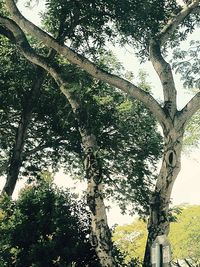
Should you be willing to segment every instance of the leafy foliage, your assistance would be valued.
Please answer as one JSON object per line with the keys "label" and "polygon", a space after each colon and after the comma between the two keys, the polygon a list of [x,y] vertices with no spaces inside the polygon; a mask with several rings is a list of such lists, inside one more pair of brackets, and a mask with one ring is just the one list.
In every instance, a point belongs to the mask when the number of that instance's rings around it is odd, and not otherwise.
{"label": "leafy foliage", "polygon": [[70,41],[71,45],[74,49],[78,49],[85,53],[88,52],[92,52],[94,48],[98,48],[104,44],[107,37],[111,37],[112,31],[109,25],[109,17],[111,16],[112,4],[113,1],[99,1],[95,0],[89,1],[62,1],[64,0],[55,1],[48,0],[46,3],[46,10],[43,17],[44,26],[52,33],[56,36],[62,31],[62,38]]}
{"label": "leafy foliage", "polygon": [[[56,169],[60,158],[63,156],[59,154],[60,144],[62,144],[62,151],[70,151],[73,146],[74,151],[77,146],[75,139],[76,135],[73,136],[74,130],[74,119],[66,100],[54,86],[46,79],[40,92],[37,99],[32,98],[32,89],[37,78],[37,74],[36,67],[24,60],[17,51],[15,47],[2,37],[1,48],[2,46],[1,55],[2,59],[1,64],[0,78],[1,88],[0,116],[1,120],[1,151],[5,156],[2,162],[1,174],[5,174],[9,160],[9,156],[11,153],[20,121],[23,115],[29,111],[27,105],[31,101],[33,108],[33,113],[27,133],[22,159],[23,163],[22,168],[22,174],[27,176],[37,174],[37,171],[49,167],[51,164]],[[68,119],[64,121],[64,114],[68,114]],[[68,159],[73,154],[68,154]]]}
{"label": "leafy foliage", "polygon": [[190,41],[190,46],[188,50],[182,50],[179,48],[175,49],[173,53],[174,54],[172,67],[176,70],[176,72],[180,74],[184,82],[184,86],[191,89],[191,88],[200,89],[200,80],[199,76],[200,68],[200,41]]}
{"label": "leafy foliage", "polygon": [[193,263],[198,264],[199,264],[200,254],[200,232],[199,228],[200,222],[200,206],[186,206],[184,207],[183,207],[181,215],[177,217],[177,223],[171,225],[171,229],[170,238],[172,244],[173,258],[174,260],[181,259],[191,259]]}
{"label": "leafy foliage", "polygon": [[[96,136],[103,165],[104,182],[108,184],[107,194],[116,198],[124,211],[129,203],[133,203],[133,210],[143,213],[148,213],[148,198],[151,190],[154,167],[161,153],[161,138],[156,129],[156,122],[150,113],[136,100],[130,101],[127,96],[105,84],[97,81],[77,67],[68,63],[64,58],[55,58],[60,64],[60,71],[65,77],[69,84],[71,93],[81,104],[80,109],[81,121],[86,123],[88,127]],[[33,108],[33,116],[29,126],[25,142],[21,175],[31,178],[36,176],[43,169],[47,169],[50,165],[55,172],[61,165],[68,172],[72,172],[73,176],[83,177],[83,165],[84,155],[78,128],[79,123],[76,119],[69,104],[53,80],[48,75],[40,91],[39,98]],[[30,96],[30,90],[35,78],[35,67],[25,62],[18,54],[14,47],[2,38],[2,51],[3,63],[0,73],[3,82],[6,74],[13,79],[6,79],[6,83],[1,91],[3,102],[1,103],[2,109],[2,125],[6,124],[1,133],[2,145],[6,143],[1,149],[2,156],[7,155],[2,161],[2,174],[6,173],[9,156],[12,150],[19,121],[22,113],[26,111],[26,103]],[[99,64],[113,70],[116,74],[123,72],[122,67],[112,54],[109,52],[100,58]],[[145,74],[141,74],[140,86],[146,90],[150,90],[150,86],[146,82]],[[5,116],[15,113],[11,125]],[[16,68],[19,75],[14,75]],[[15,101],[12,100],[15,95]]]}
{"label": "leafy foliage", "polygon": [[[79,85],[76,81],[74,90],[79,98],[83,108],[80,112],[82,117],[82,121],[86,122],[87,126],[96,137],[99,150],[99,155],[102,161],[104,182],[107,186],[106,191],[107,195],[116,199],[124,212],[129,203],[132,207],[131,212],[143,213],[147,214],[149,207],[149,199],[155,176],[151,173],[155,172],[156,163],[160,156],[162,151],[162,139],[157,130],[156,122],[148,110],[142,104],[135,100],[130,101],[127,96],[105,84],[101,82],[88,83],[88,76],[85,74],[80,74],[80,69],[72,66],[73,71],[72,80],[75,81],[79,76]],[[147,91],[150,91],[150,85],[146,82],[146,78],[145,74],[141,72],[140,77],[140,87]],[[117,62],[112,61],[112,67],[117,71],[120,67]],[[112,57],[109,55],[101,60],[103,64],[107,63]]]}
{"label": "leafy foliage", "polygon": [[[46,10],[43,15],[43,23],[45,28],[55,36],[61,32],[63,32],[63,38],[69,42],[72,48],[77,49],[80,53],[85,53],[89,52],[96,56],[99,47],[103,47],[106,43],[107,40],[120,43],[124,46],[126,44],[133,46],[137,49],[137,53],[141,59],[146,59],[148,55],[148,47],[149,41],[152,37],[156,37],[159,32],[166,24],[169,19],[180,11],[181,7],[175,0],[155,0],[151,1],[119,0],[104,0],[98,1],[94,0],[82,1],[65,1],[61,0],[55,1],[48,0],[46,3]],[[180,40],[184,40],[186,38],[187,34],[193,31],[195,25],[199,23],[198,11],[197,13],[192,14],[184,21],[179,29],[175,33],[172,39],[172,47],[179,44]]]}
{"label": "leafy foliage", "polygon": [[[198,93],[200,88],[200,80],[199,76],[200,68],[200,57],[199,53],[200,49],[200,42],[198,41],[194,41],[194,40],[190,42],[190,45],[188,50],[183,50],[179,48],[178,48],[173,51],[173,55],[172,66],[176,72],[176,73],[180,74],[185,88],[190,90],[191,94],[196,93]],[[193,147],[198,144],[199,136],[199,112],[197,112],[191,119],[188,123],[186,127],[184,142],[186,149]]]}
{"label": "leafy foliage", "polygon": [[131,262],[133,258],[137,258],[138,263],[141,265],[143,258],[143,257],[145,246],[147,235],[147,231],[145,223],[143,221],[137,220],[139,221],[133,222],[134,223],[128,225],[118,226],[114,229],[113,238],[114,243],[126,256],[125,255],[125,260],[127,264]]}
{"label": "leafy foliage", "polygon": [[[62,1],[48,1],[46,16],[44,23],[47,28],[55,37],[63,33],[63,39],[57,41],[62,43],[67,40],[70,43],[72,48],[83,53],[94,52],[100,53],[95,49],[105,45],[107,38],[116,37],[116,32],[120,34],[119,41],[123,44],[130,44],[137,48],[137,51],[141,59],[147,58],[149,51],[149,41],[153,37],[155,42],[159,43],[159,32],[166,24],[169,19],[173,22],[173,16],[177,14],[180,9],[176,1],[172,0],[168,1],[132,1],[128,0],[124,1],[117,1],[67,1],[64,6]],[[112,153],[107,153],[110,147],[108,145],[104,150],[104,142],[99,137],[99,133],[97,129],[98,144],[102,152],[102,157],[105,162],[104,179],[113,180],[115,185],[115,176],[122,177],[131,184],[131,190],[139,185],[143,187],[142,198],[137,199],[136,193],[134,200],[145,203],[145,191],[149,193],[152,184],[150,178],[152,169],[148,165],[149,158],[146,153],[144,146],[142,150],[136,148],[129,142],[133,136],[130,132],[128,135],[129,139],[121,139],[122,143],[126,150],[124,155],[120,150],[110,148],[116,157],[116,152],[120,163],[120,171],[117,164],[112,161]],[[118,118],[126,114],[125,119],[129,118],[128,114],[133,115],[132,110],[133,105],[140,109],[139,105],[134,100],[134,104],[127,99],[121,101],[121,95],[116,97],[120,100],[117,114],[112,105],[112,100],[115,100],[115,95],[111,93],[109,97],[103,97],[103,101],[99,101],[99,94],[94,105],[100,106],[103,102],[107,107],[102,106],[104,111],[109,106],[113,121],[119,125],[123,125],[123,129],[127,129],[125,125],[120,120],[118,124]],[[193,31],[195,24],[199,22],[198,12],[196,13],[192,12],[191,14],[177,29],[172,37],[171,45],[177,45],[179,41],[184,39],[188,33]],[[79,92],[78,96],[83,104],[79,111],[82,116],[84,122],[92,118],[94,109],[90,110],[91,104],[87,107],[94,95],[87,94],[82,96],[79,89],[88,88],[85,84],[82,88],[76,84],[69,83],[72,85],[73,93]],[[108,124],[109,128],[104,128],[100,132],[101,136],[109,130],[108,140],[111,140],[110,136],[120,138],[126,134],[119,134],[118,129]],[[166,180],[173,182],[174,178],[170,172],[171,180],[168,175]],[[168,82],[161,78],[164,87],[167,87]],[[166,116],[161,116],[164,129]],[[130,158],[129,151],[134,152],[135,158]],[[140,136],[144,135],[147,141],[149,137],[138,130]],[[137,175],[133,183],[133,169]],[[168,187],[158,181],[158,185],[162,184],[164,189]],[[91,129],[97,125],[89,123]],[[81,145],[79,155],[80,159],[82,155]],[[148,123],[148,131],[150,128],[153,123]],[[140,143],[141,139],[134,136],[136,140]],[[167,130],[177,130],[171,126]],[[125,195],[129,195],[130,190],[128,189]],[[120,185],[120,189],[123,188],[123,181]],[[155,57],[161,62],[159,55]],[[168,74],[171,74],[166,67],[165,69]],[[77,129],[76,120],[75,121],[75,126],[73,129]],[[113,174],[109,175],[112,167]],[[173,122],[168,119],[169,125]],[[145,168],[140,167],[145,163]],[[145,112],[143,108],[139,111]],[[172,82],[170,87],[174,87]],[[98,111],[97,117],[101,112]],[[82,120],[78,121],[81,125]],[[165,71],[162,71],[161,77]],[[129,157],[123,157],[127,154]],[[90,16],[86,16],[89,12]],[[110,30],[111,26],[114,30]],[[125,113],[129,110],[129,114]],[[138,120],[141,118],[136,116]],[[178,117],[174,116],[175,120]],[[103,84],[97,83],[101,86]],[[140,96],[142,99],[142,92]]]}

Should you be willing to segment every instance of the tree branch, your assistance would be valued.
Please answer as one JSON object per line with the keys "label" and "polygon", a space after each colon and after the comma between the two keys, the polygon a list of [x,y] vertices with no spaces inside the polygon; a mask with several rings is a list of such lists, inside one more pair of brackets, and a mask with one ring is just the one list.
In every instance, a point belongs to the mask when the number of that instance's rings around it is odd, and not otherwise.
{"label": "tree branch", "polygon": [[49,47],[54,49],[60,54],[67,57],[70,62],[77,65],[94,77],[122,90],[124,92],[128,94],[128,95],[137,99],[144,103],[145,105],[153,114],[161,124],[166,123],[165,118],[165,114],[158,102],[147,92],[144,91],[133,84],[124,79],[117,76],[109,73],[99,68],[93,63],[89,60],[75,52],[71,49],[65,45],[61,45],[51,36],[42,30],[22,16],[15,4],[13,0],[6,0],[7,6],[14,20],[23,30],[27,31],[31,34],[37,38]]}
{"label": "tree branch", "polygon": [[14,40],[14,38],[12,32],[5,28],[0,26],[0,34],[3,35],[12,41]]}
{"label": "tree branch", "polygon": [[65,145],[67,144],[62,141],[64,141],[63,138],[60,138],[51,142],[48,142],[48,141],[44,143],[42,142],[32,149],[27,151],[23,154],[23,160],[29,156],[34,154],[39,151],[41,151],[46,148],[51,148],[53,144],[55,147],[55,145],[58,146]]}
{"label": "tree branch", "polygon": [[185,106],[179,113],[177,119],[177,128],[180,128],[184,126],[191,118],[200,108],[200,92],[198,92]]}
{"label": "tree branch", "polygon": [[177,103],[176,98],[177,94],[176,90],[173,76],[170,64],[166,62],[161,53],[160,47],[159,43],[151,39],[149,47],[150,46],[149,51],[150,49],[150,59],[154,68],[156,71],[159,77],[162,84],[165,104],[164,108],[168,115],[173,119],[177,111]]}
{"label": "tree branch", "polygon": [[162,30],[158,36],[158,40],[160,41],[160,46],[164,45],[173,34],[178,27],[188,15],[195,11],[199,4],[199,0],[194,0],[187,4],[185,5],[179,13],[170,19],[166,25]]}
{"label": "tree branch", "polygon": [[[75,115],[80,109],[81,105],[78,100],[74,97],[72,92],[68,89],[70,86],[67,81],[63,78],[61,72],[56,70],[59,69],[58,66],[52,66],[51,62],[45,57],[38,55],[30,46],[23,32],[18,26],[16,23],[11,20],[7,18],[3,17],[0,16],[0,23],[2,24],[10,30],[13,34],[15,38],[17,45],[18,45],[22,55],[28,60],[34,64],[41,67],[49,73],[53,78],[57,84],[61,91],[66,97],[71,106],[72,109]],[[80,132],[80,134],[85,134],[84,132]]]}

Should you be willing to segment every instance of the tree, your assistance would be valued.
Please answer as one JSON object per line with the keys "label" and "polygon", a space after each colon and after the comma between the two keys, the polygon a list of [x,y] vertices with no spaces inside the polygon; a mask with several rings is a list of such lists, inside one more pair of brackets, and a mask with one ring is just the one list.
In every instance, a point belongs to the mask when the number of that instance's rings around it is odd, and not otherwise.
{"label": "tree", "polygon": [[[33,122],[29,121],[29,126],[31,130],[24,139],[24,145],[21,158],[21,162],[24,169],[22,175],[33,174],[38,173],[40,169],[47,167],[53,161],[57,168],[60,161],[63,162],[65,169],[70,170],[72,163],[79,175],[82,171],[81,163],[85,157],[82,148],[82,142],[78,133],[78,126],[80,123],[92,129],[96,136],[98,147],[101,147],[101,161],[103,161],[102,177],[107,185],[107,193],[112,194],[117,188],[118,192],[115,196],[121,204],[124,210],[124,197],[129,204],[131,200],[135,210],[141,214],[148,213],[148,199],[153,183],[151,179],[152,171],[151,169],[155,164],[160,155],[160,136],[155,130],[155,121],[143,105],[136,101],[130,102],[124,95],[119,92],[113,92],[112,89],[104,84],[95,82],[83,72],[70,65],[65,65],[65,77],[70,83],[70,88],[78,95],[79,103],[81,103],[81,120],[78,116],[77,123],[69,107],[60,94],[52,80],[46,80],[41,90],[37,105],[32,104],[34,108]],[[101,59],[101,64],[104,65],[109,62],[110,66],[119,72],[121,68],[112,55],[108,53],[108,56]],[[145,79],[145,75],[141,73],[141,79],[140,83],[144,90],[151,90]],[[13,73],[16,67],[14,62],[4,56],[4,59],[11,68]],[[23,67],[21,77],[22,81],[26,84],[26,77],[23,76],[23,72],[29,73],[29,69],[24,70],[25,65],[22,60]],[[4,97],[10,93],[9,84],[5,89]],[[23,102],[23,94],[19,93],[19,102]],[[12,57],[16,57],[15,50],[9,53]],[[11,70],[7,69],[6,74],[11,77]],[[116,179],[115,175],[123,177],[123,179]],[[7,131],[2,138],[6,141]],[[6,146],[12,148],[12,142]],[[13,78],[12,84],[16,84]],[[131,167],[127,171],[127,165]],[[11,107],[12,111],[17,108]],[[10,107],[7,100],[7,107]],[[15,170],[14,175],[18,175]],[[46,154],[43,150],[47,149]],[[147,162],[151,163],[150,167]],[[106,115],[110,113],[109,117]],[[18,61],[19,66],[20,58]],[[9,44],[7,44],[9,50]]]}
{"label": "tree", "polygon": [[[152,183],[150,179],[149,165],[144,168],[137,168],[138,164],[140,165],[147,160],[148,156],[152,163],[154,160],[154,153],[159,157],[159,135],[154,134],[154,128],[155,122],[143,108],[143,107],[135,102],[135,106],[126,100],[123,104],[124,96],[116,93],[112,96],[120,103],[119,107],[109,105],[108,108],[109,113],[112,109],[111,124],[104,118],[108,115],[105,111],[101,113],[104,117],[98,115],[96,123],[94,123],[93,118],[94,114],[98,112],[95,108],[93,112],[88,108],[94,105],[94,98],[92,102],[94,90],[89,89],[91,93],[86,93],[88,89],[89,84],[88,83],[91,79],[79,70],[69,65],[65,65],[65,80],[68,82],[71,92],[68,92],[67,97],[73,110],[76,120],[75,129],[79,128],[79,132],[82,139],[80,143],[78,152],[81,159],[85,158],[84,152],[81,147],[85,147],[84,143],[87,142],[88,137],[84,138],[85,133],[83,131],[96,133],[92,135],[91,139],[95,138],[98,143],[98,135],[102,137],[99,140],[100,145],[105,151],[105,159],[109,158],[111,160],[116,155],[116,151],[118,151],[118,158],[112,166],[112,169],[119,172],[120,167],[119,166],[122,161],[122,157],[127,160],[123,167],[125,170],[128,162],[131,167],[130,171],[122,171],[123,177],[126,172],[127,180],[123,180],[123,187],[125,182],[132,188],[137,184],[142,184],[140,198],[137,199],[137,195],[134,191],[131,197],[129,196],[131,200],[136,199],[139,204],[145,200],[144,204],[145,212],[148,207],[146,199],[148,196],[149,189],[151,189]],[[137,115],[139,112],[144,114],[145,121],[147,122],[147,133],[144,137],[144,139],[138,138],[137,142],[140,147],[136,148],[134,139],[140,135],[138,131],[137,135],[129,134],[130,128],[127,123],[128,128],[125,128],[123,124],[118,124],[120,116],[122,119],[125,114]],[[129,151],[122,155],[119,152],[122,148],[123,151],[126,142],[129,146]],[[105,108],[99,98],[96,98],[97,107]],[[79,90],[83,88],[86,92],[83,96],[79,93],[78,98],[75,93]],[[154,136],[152,142],[148,142],[149,150],[147,152],[147,144],[146,140],[150,138],[152,132]],[[133,122],[135,125],[139,122],[137,118],[134,122],[134,117],[129,119],[130,126]],[[89,194],[94,193],[89,190],[88,195],[89,203],[91,207],[95,206],[91,202],[91,197]],[[116,138],[122,142],[115,147],[113,142]],[[107,239],[110,239],[109,228],[106,225],[105,230],[106,228]],[[102,172],[102,167],[99,160],[98,160],[97,164],[100,172]],[[137,173],[133,175],[138,178],[135,182],[131,174],[131,173],[136,172],[137,169]],[[106,217],[104,214],[104,218],[98,217],[99,222],[103,220],[106,222]],[[137,152],[136,157],[134,154],[130,155],[132,148],[135,153]],[[85,166],[91,166],[91,163],[88,164],[86,158]],[[93,143],[94,149],[98,151],[98,147]],[[113,131],[112,138],[110,138],[111,134],[108,134],[111,130]],[[99,244],[100,242],[93,241],[93,244]],[[100,82],[99,88],[103,89],[103,88]],[[87,157],[91,158],[91,151]],[[90,88],[95,86],[90,83]],[[103,240],[105,244],[110,242]],[[53,73],[57,73],[55,68]],[[101,173],[101,177],[106,174]],[[105,262],[104,257],[101,261]],[[119,68],[116,63],[115,67]],[[110,151],[109,155],[106,150]],[[108,145],[111,140],[110,147]],[[110,187],[108,192],[111,192]],[[107,61],[111,59],[110,56]],[[145,127],[146,129],[146,123],[144,123]],[[77,145],[73,148],[76,149]],[[139,210],[137,204],[137,210]],[[93,233],[95,241],[95,235]],[[103,238],[100,235],[99,238]],[[87,104],[91,103],[90,106]],[[88,172],[86,168],[86,173]]]}
{"label": "tree", "polygon": [[[18,179],[20,168],[23,162],[23,152],[28,129],[33,115],[33,110],[37,103],[40,93],[40,88],[44,80],[44,71],[40,68],[33,68],[28,71],[27,62],[23,62],[24,64],[17,68],[17,64],[21,63],[19,58],[13,51],[12,46],[8,47],[4,47],[6,42],[5,38],[1,38],[1,45],[3,48],[1,52],[3,59],[1,62],[1,69],[4,70],[6,65],[6,71],[1,71],[1,85],[2,89],[1,94],[1,110],[2,116],[1,121],[3,121],[3,131],[1,134],[3,142],[2,145],[2,149],[6,150],[9,159],[7,159],[7,164],[4,163],[3,173],[7,168],[7,179],[3,191],[10,195],[13,193],[17,179]],[[26,81],[22,87],[22,75]],[[36,81],[31,84],[32,79]],[[8,141],[8,131],[10,135]],[[13,91],[9,89],[13,87]],[[11,145],[13,149],[10,149]],[[27,73],[27,76],[24,74]]]}
{"label": "tree", "polygon": [[[78,200],[75,195],[71,194],[68,190],[62,190],[58,188],[46,179],[42,178],[39,183],[27,185],[21,192],[17,201],[13,201],[7,197],[1,198],[1,209],[2,215],[0,221],[0,231],[1,235],[0,248],[0,266],[33,266],[37,267],[42,266],[72,266],[74,263],[77,266],[99,266],[98,260],[94,249],[90,244],[89,237],[90,231],[89,214],[85,207],[84,201]],[[49,177],[49,174],[43,174],[43,176]]]}
{"label": "tree", "polygon": [[[132,83],[126,80],[99,68],[95,61],[92,61],[77,53],[82,51],[79,47],[72,42],[72,49],[66,45],[59,44],[53,37],[28,21],[20,14],[13,0],[6,0],[5,3],[15,23],[11,20],[1,17],[0,21],[4,27],[10,30],[14,35],[16,40],[21,47],[21,51],[27,59],[48,71],[54,78],[60,86],[63,92],[74,107],[74,112],[76,113],[77,104],[66,89],[67,85],[62,76],[42,58],[34,53],[27,43],[25,36],[21,29],[27,32],[40,40],[46,46],[55,50],[59,54],[65,57],[72,63],[77,65],[94,77],[122,90],[130,96],[142,101],[146,106],[154,115],[162,127],[163,131],[164,139],[163,161],[151,201],[151,212],[148,227],[149,233],[144,262],[144,266],[150,266],[150,248],[153,241],[158,235],[168,234],[169,230],[169,207],[170,197],[173,185],[180,170],[180,161],[183,135],[186,124],[192,116],[199,109],[198,92],[181,111],[177,110],[176,97],[176,89],[170,64],[164,59],[164,53],[170,45],[174,46],[179,42],[187,37],[187,33],[193,30],[197,25],[199,21],[198,13],[199,7],[199,0],[188,2],[181,6],[175,1],[146,1],[142,2],[128,1],[115,1],[91,2],[87,1],[87,11],[91,18],[80,12],[78,7],[72,14],[66,13],[59,14],[55,19],[63,21],[62,28],[67,24],[68,14],[74,31],[73,36],[80,32],[81,34],[93,32],[93,27],[97,24],[91,23],[94,18],[104,18],[99,22],[97,19],[98,29],[106,30],[102,32],[97,31],[97,38],[100,32],[100,43],[104,43],[104,34],[111,36],[111,31],[106,32],[111,22],[116,27],[116,31],[121,33],[123,42],[130,40],[134,44],[139,56],[143,54],[142,59],[147,56],[152,63],[161,81],[164,97],[164,101],[161,106],[151,95]],[[87,153],[89,147],[93,147],[92,156],[86,153],[87,161],[95,155],[95,141],[92,135],[87,133],[86,129],[81,128],[84,139],[85,150]],[[96,35],[91,37],[95,44]],[[94,192],[92,189],[91,195],[94,201]],[[94,175],[91,175],[91,181],[94,181]],[[94,173],[99,173],[99,167],[97,169]],[[100,200],[99,205],[103,207],[103,204]],[[57,10],[63,10],[61,5]],[[80,27],[82,20],[84,28]],[[101,189],[96,183],[96,189]],[[96,157],[93,163],[97,164]],[[72,37],[65,35],[66,39]],[[108,27],[99,27],[99,25],[106,26]],[[91,166],[91,163],[86,165]],[[67,16],[62,17],[63,14]]]}
{"label": "tree", "polygon": [[[181,261],[187,260],[192,266],[198,266],[200,249],[199,244],[199,222],[200,218],[199,214],[200,206],[192,206],[187,205],[183,206],[178,206],[179,211],[174,218],[176,219],[171,223],[170,230],[169,238],[171,243],[172,255],[172,261],[181,265]],[[144,254],[145,250],[144,249],[147,236],[146,223],[140,220],[136,220],[131,224],[120,226],[116,226],[113,233],[113,241],[117,246],[123,253],[127,253],[126,258],[125,257],[127,264],[132,257],[138,257],[141,264]]]}
{"label": "tree", "polygon": [[[0,248],[0,266],[33,266],[37,267],[42,266],[64,266],[68,267],[73,266],[100,266],[94,247],[91,246],[90,239],[90,218],[88,209],[86,207],[85,199],[79,199],[67,189],[64,190],[57,187],[53,182],[53,175],[46,171],[41,173],[40,178],[37,182],[27,184],[21,189],[18,200],[13,201],[7,195],[1,196],[0,203],[0,231],[1,235]],[[128,267],[124,262],[124,255],[114,246],[114,256],[117,263],[122,267]]]}
{"label": "tree", "polygon": [[[17,140],[24,144],[19,154],[18,150],[18,156],[20,160],[20,165],[17,170],[13,168],[11,156],[3,157],[4,161],[4,169],[2,165],[1,175],[8,173],[8,169],[12,169],[15,177],[18,177],[20,168],[24,170],[20,174],[29,176],[52,165],[53,169],[58,168],[62,160],[65,170],[73,169],[72,164],[77,168],[81,168],[80,164],[77,163],[75,157],[82,158],[81,145],[80,140],[73,115],[68,104],[65,99],[60,93],[54,82],[47,76],[42,86],[36,103],[31,96],[31,83],[34,84],[35,68],[27,63],[18,55],[14,45],[2,38],[1,44],[2,48],[1,53],[1,75],[2,87],[1,94],[2,124],[1,128],[2,152],[8,155],[12,155],[13,146],[17,146]],[[82,102],[87,102],[87,112],[90,118],[95,118],[92,123],[101,147],[105,152],[104,158],[113,160],[114,154],[113,150],[125,150],[121,144],[123,139],[131,149],[130,144],[136,144],[142,152],[147,145],[146,141],[154,131],[154,120],[146,110],[143,110],[143,106],[136,104],[132,105],[122,94],[116,93],[109,98],[107,96],[111,90],[103,84],[94,84],[94,81],[83,73],[77,71],[72,66],[68,66],[68,79],[73,80],[72,88],[78,87],[78,79],[75,83],[74,72],[80,77],[82,85],[87,92],[79,93]],[[139,112],[146,122],[142,122],[148,127],[146,137],[138,141],[137,134],[131,137],[127,135],[133,123],[135,128],[143,129],[135,118]],[[21,116],[28,111],[32,113],[31,117],[27,123],[22,123],[22,127],[27,128],[26,133],[17,138],[19,129],[22,121]],[[159,154],[159,135],[155,135],[154,143],[150,143],[149,160],[152,159],[153,154]],[[123,127],[120,123],[121,119],[126,114],[133,117]],[[112,164],[113,172],[120,172],[119,164],[119,160],[115,157],[115,166],[118,170],[114,171],[114,165]],[[103,61],[116,60],[110,54]],[[110,127],[114,127],[112,137],[108,132]],[[123,155],[125,162],[125,157],[130,160],[135,155],[127,157],[125,153]],[[109,111],[113,112],[110,118],[106,117]],[[116,62],[114,67],[121,69],[120,65]],[[120,141],[115,145],[116,137]],[[18,180],[10,178],[6,180]],[[92,93],[90,87],[94,88]],[[15,76],[15,69],[18,70]],[[116,103],[112,103],[114,98]],[[143,139],[144,147],[141,143]],[[120,130],[120,134],[116,132]]]}

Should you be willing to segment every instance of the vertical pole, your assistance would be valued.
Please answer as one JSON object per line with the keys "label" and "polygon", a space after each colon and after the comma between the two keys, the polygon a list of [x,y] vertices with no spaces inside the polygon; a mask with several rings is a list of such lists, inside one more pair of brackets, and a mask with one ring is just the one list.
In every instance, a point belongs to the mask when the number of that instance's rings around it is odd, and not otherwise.
{"label": "vertical pole", "polygon": [[161,258],[160,255],[161,257],[160,252],[160,247],[159,243],[156,243],[156,266],[154,267],[162,267],[160,266]]}
{"label": "vertical pole", "polygon": [[160,267],[163,267],[163,246],[161,243],[160,248]]}

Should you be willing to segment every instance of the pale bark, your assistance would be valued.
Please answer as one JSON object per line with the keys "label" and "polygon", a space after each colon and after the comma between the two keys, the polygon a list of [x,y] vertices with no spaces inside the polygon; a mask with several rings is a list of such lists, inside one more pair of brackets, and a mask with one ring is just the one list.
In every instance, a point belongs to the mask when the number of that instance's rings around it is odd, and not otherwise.
{"label": "pale bark", "polygon": [[98,150],[97,141],[95,136],[92,132],[91,126],[88,118],[87,117],[87,112],[81,104],[78,99],[73,96],[69,90],[65,87],[66,85],[59,76],[54,69],[54,77],[57,77],[56,82],[61,85],[62,90],[69,102],[76,118],[82,143],[84,154],[84,166],[86,175],[87,183],[87,203],[90,209],[91,213],[91,232],[90,241],[96,252],[102,266],[103,267],[113,267],[117,266],[113,255],[112,254],[112,246],[111,233],[108,225],[103,193],[102,168],[100,159],[98,155]]}
{"label": "pale bark", "polygon": [[157,72],[162,84],[164,95],[164,105],[163,109],[166,115],[165,118],[165,122],[169,122],[166,124],[162,124],[164,139],[164,147],[162,165],[157,179],[155,188],[150,205],[150,215],[148,225],[148,236],[143,265],[145,267],[150,267],[151,265],[150,253],[152,244],[158,235],[168,235],[169,231],[169,206],[173,185],[177,177],[181,167],[180,161],[181,155],[182,142],[184,131],[184,124],[181,124],[179,128],[176,126],[178,114],[176,100],[176,90],[170,65],[165,61],[161,54],[159,43],[151,39],[150,46],[150,59],[155,70]]}
{"label": "pale bark", "polygon": [[168,235],[169,231],[169,207],[172,189],[181,167],[181,156],[182,142],[184,130],[183,128],[178,131],[174,128],[166,130],[166,127],[164,130],[164,150],[162,164],[157,180],[154,193],[153,194],[150,205],[150,216],[148,224],[148,241],[147,241],[145,254],[143,266],[147,267],[151,267],[150,254],[150,249],[153,242],[157,236],[162,235]]}
{"label": "pale bark", "polygon": [[87,135],[82,136],[82,140],[84,148],[85,158],[85,164],[86,177],[88,182],[87,193],[87,203],[90,208],[91,212],[91,218],[92,222],[91,225],[92,229],[91,242],[95,249],[98,256],[100,260],[101,265],[107,267],[112,267],[117,266],[115,262],[114,258],[112,254],[112,247],[111,234],[110,230],[108,226],[105,205],[103,199],[104,199],[103,194],[103,190],[102,173],[100,160],[98,157],[98,149],[95,136],[93,134]]}
{"label": "pale bark", "polygon": [[185,106],[178,114],[176,117],[176,119],[175,124],[177,128],[182,127],[183,124],[184,126],[199,109],[200,107],[200,92],[198,92]]}
{"label": "pale bark", "polygon": [[56,71],[51,68],[49,70],[51,74],[68,100],[76,117],[79,130],[81,137],[84,153],[85,158],[84,163],[87,181],[87,202],[91,212],[91,243],[94,247],[102,267],[113,267],[117,266],[115,262],[114,258],[112,254],[112,243],[110,230],[108,226],[103,194],[103,186],[101,166],[100,160],[98,156],[98,148],[95,135],[92,132],[90,128],[89,122],[87,118],[86,111],[79,102],[67,88],[67,84]]}
{"label": "pale bark", "polygon": [[149,45],[150,49],[150,59],[154,68],[156,71],[159,77],[162,84],[164,97],[164,107],[165,113],[167,110],[169,116],[173,119],[177,111],[177,106],[176,102],[177,102],[176,98],[177,94],[175,86],[172,72],[170,64],[165,61],[161,53],[161,49],[159,44],[156,40],[151,40]]}

